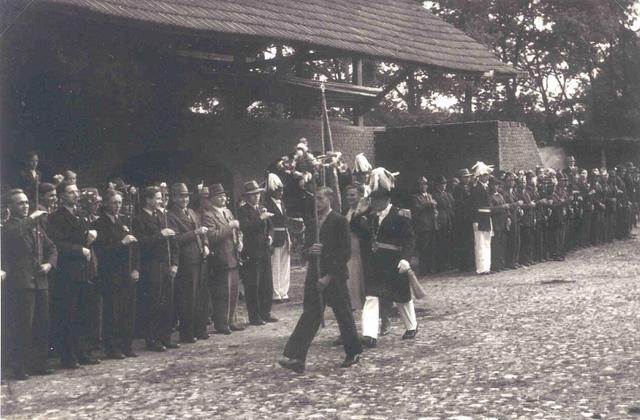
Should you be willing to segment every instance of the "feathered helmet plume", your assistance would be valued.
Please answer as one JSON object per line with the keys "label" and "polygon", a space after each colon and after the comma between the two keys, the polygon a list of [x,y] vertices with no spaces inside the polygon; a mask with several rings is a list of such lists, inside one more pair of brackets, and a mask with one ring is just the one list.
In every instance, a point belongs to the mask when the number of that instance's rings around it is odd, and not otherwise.
{"label": "feathered helmet plume", "polygon": [[369,162],[366,157],[363,153],[361,153],[355,156],[354,172],[368,173],[369,172],[373,169],[371,164]]}
{"label": "feathered helmet plume", "polygon": [[266,185],[267,191],[274,191],[283,188],[283,184],[281,180],[277,175],[273,173],[269,173],[267,176]]}
{"label": "feathered helmet plume", "polygon": [[372,170],[370,175],[369,184],[370,189],[372,193],[377,192],[390,192],[395,186],[395,182],[396,178],[399,174],[399,172],[391,172],[382,167],[379,167]]}
{"label": "feathered helmet plume", "polygon": [[488,165],[483,162],[479,161],[474,165],[473,165],[471,169],[473,170],[475,175],[478,176],[483,175],[487,175],[492,173],[494,168],[493,165]]}

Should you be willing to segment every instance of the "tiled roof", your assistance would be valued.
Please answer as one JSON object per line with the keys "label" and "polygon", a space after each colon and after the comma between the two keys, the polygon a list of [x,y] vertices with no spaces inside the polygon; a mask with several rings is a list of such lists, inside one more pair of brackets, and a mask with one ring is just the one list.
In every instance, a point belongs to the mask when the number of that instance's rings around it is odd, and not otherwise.
{"label": "tiled roof", "polygon": [[136,21],[143,21],[182,29],[258,37],[270,40],[305,44],[318,47],[326,47],[390,61],[432,66],[451,71],[474,72],[494,71],[498,73],[511,75],[516,73],[515,69],[499,61],[489,49],[429,12],[416,0],[40,0],[55,7],[66,6],[91,12]]}

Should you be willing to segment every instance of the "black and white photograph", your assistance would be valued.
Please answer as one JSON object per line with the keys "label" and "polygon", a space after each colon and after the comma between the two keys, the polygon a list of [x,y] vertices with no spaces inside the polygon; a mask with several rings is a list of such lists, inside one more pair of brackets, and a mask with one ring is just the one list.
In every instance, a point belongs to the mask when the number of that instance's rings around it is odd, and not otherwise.
{"label": "black and white photograph", "polygon": [[640,0],[1,0],[0,5],[0,418],[9,420],[142,419],[419,419],[423,420],[540,419],[640,419]]}

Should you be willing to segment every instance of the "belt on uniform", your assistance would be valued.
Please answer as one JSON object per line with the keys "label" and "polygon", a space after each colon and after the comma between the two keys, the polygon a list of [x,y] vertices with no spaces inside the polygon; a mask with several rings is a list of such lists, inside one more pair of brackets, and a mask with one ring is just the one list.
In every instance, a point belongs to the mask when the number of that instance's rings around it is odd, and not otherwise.
{"label": "belt on uniform", "polygon": [[286,231],[287,229],[288,228],[280,227],[276,227],[272,229],[275,231]]}
{"label": "belt on uniform", "polygon": [[491,211],[490,209],[486,208],[480,208],[479,207],[478,212],[483,213],[490,213]]}
{"label": "belt on uniform", "polygon": [[374,252],[379,249],[383,249],[397,251],[401,251],[404,249],[400,246],[391,244],[377,242],[373,242],[372,247],[374,250]]}

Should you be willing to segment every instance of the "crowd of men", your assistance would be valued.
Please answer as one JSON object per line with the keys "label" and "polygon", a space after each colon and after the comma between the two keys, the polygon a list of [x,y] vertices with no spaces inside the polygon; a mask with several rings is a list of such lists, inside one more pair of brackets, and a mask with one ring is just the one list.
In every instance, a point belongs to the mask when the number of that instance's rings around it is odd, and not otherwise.
{"label": "crowd of men", "polygon": [[[143,338],[147,350],[161,352],[209,338],[210,324],[214,333],[226,335],[246,329],[236,311],[242,287],[250,326],[260,326],[279,321],[272,314],[272,304],[288,301],[293,225],[306,226],[304,255],[308,262],[302,317],[286,347],[281,366],[302,373],[308,349],[322,320],[325,303],[334,309],[346,355],[344,368],[357,363],[363,347],[376,347],[378,337],[389,333],[389,310],[395,303],[406,328],[403,339],[415,338],[418,328],[412,296],[416,292],[412,264],[422,276],[457,269],[484,275],[550,260],[561,260],[572,249],[628,238],[637,222],[640,203],[640,179],[637,167],[627,162],[609,173],[605,167],[589,171],[577,168],[572,157],[564,170],[541,169],[504,173],[480,162],[470,169],[461,169],[451,181],[440,175],[431,181],[421,176],[409,210],[392,205],[395,175],[381,168],[373,169],[361,154],[351,170],[336,154],[314,158],[302,140],[292,158],[283,157],[262,185],[254,180],[244,183],[242,197],[235,216],[230,209],[228,195],[221,183],[190,190],[184,182],[168,186],[163,181],[138,190],[116,177],[103,189],[78,187],[78,176],[70,170],[44,183],[38,167],[38,154],[29,152],[17,188],[5,188],[3,196],[2,241],[4,362],[10,364],[15,379],[27,379],[30,374],[50,374],[48,358],[57,354],[64,369],[100,363],[95,352],[101,348],[108,359],[137,357],[132,345],[134,338]],[[302,193],[302,218],[290,217],[285,195],[290,182]],[[326,182],[327,167],[336,174],[334,189],[317,185]],[[362,309],[362,333],[358,335],[352,311]],[[331,208],[342,197],[345,204],[341,213]],[[177,331],[178,343],[171,337]]]}
{"label": "crowd of men", "polygon": [[[275,248],[288,246],[290,239],[278,219],[283,219],[282,185],[275,182],[265,196],[273,213],[260,202],[265,190],[255,181],[245,182],[242,202],[236,218],[227,207],[228,197],[221,183],[199,188],[195,194],[183,183],[175,183],[169,189],[164,182],[138,190],[118,178],[112,180],[104,191],[91,187],[79,189],[77,175],[70,171],[47,182],[42,182],[36,153],[29,153],[21,175],[20,188],[5,188],[3,198],[2,250],[3,304],[3,362],[11,367],[14,379],[27,379],[30,374],[50,374],[48,356],[57,355],[64,370],[100,363],[94,351],[102,349],[109,360],[137,357],[132,345],[135,337],[144,338],[147,350],[161,352],[209,338],[208,325],[213,324],[214,333],[227,335],[246,328],[238,319],[236,310],[242,281],[250,326],[261,326],[279,321],[271,314],[272,303],[289,300],[284,289],[274,296],[271,260]],[[280,272],[276,272],[278,286],[285,283]],[[277,262],[283,261],[285,252],[277,252]],[[178,330],[178,342],[172,341],[173,330]]]}

